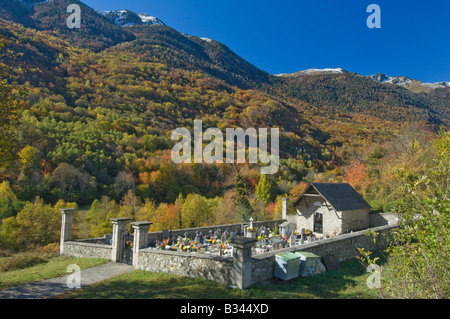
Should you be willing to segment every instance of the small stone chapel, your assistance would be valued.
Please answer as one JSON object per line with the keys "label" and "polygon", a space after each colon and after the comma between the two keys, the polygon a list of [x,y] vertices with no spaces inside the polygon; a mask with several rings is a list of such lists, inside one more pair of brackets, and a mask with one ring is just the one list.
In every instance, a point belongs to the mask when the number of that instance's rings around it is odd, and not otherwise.
{"label": "small stone chapel", "polygon": [[[315,233],[318,237],[328,236],[332,236],[352,231],[362,230],[369,227],[369,214],[371,207],[363,197],[351,186],[347,183],[310,183],[303,193],[289,206],[287,197],[283,199],[283,218],[289,222],[295,224],[298,234],[303,229],[307,229]],[[288,207],[293,207],[296,213],[294,214],[288,214]]]}

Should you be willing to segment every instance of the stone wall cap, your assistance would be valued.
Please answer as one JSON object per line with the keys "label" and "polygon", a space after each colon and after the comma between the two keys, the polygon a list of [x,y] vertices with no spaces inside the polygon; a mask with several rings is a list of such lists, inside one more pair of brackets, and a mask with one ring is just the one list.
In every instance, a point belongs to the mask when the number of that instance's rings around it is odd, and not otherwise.
{"label": "stone wall cap", "polygon": [[59,209],[61,213],[72,213],[76,211],[76,209],[74,208],[61,208],[63,209]]}
{"label": "stone wall cap", "polygon": [[231,262],[233,261],[233,257],[227,256],[213,255],[209,255],[201,253],[180,252],[178,251],[163,250],[148,248],[144,248],[139,251],[139,253],[141,253],[167,255],[183,257],[191,258],[196,259],[202,259],[217,260]]}
{"label": "stone wall cap", "polygon": [[138,221],[136,222],[131,222],[130,224],[133,226],[139,226],[150,225],[154,224],[152,222],[142,221]]}
{"label": "stone wall cap", "polygon": [[110,218],[110,221],[115,222],[124,221],[128,221],[132,219],[129,218]]}

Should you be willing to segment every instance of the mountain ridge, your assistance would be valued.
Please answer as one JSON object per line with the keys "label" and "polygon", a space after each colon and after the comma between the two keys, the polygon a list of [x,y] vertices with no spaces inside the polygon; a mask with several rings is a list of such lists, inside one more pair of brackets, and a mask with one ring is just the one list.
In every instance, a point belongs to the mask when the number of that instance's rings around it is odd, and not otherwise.
{"label": "mountain ridge", "polygon": [[[401,121],[403,111],[408,110],[409,116],[425,121],[435,126],[450,122],[450,113],[448,105],[447,87],[425,90],[413,90],[398,79],[395,83],[391,78],[381,74],[377,76],[365,76],[350,72],[341,68],[311,69],[300,71],[290,74],[272,75],[256,67],[239,56],[222,43],[206,38],[184,34],[161,23],[155,25],[149,15],[141,16],[129,10],[119,10],[100,13],[76,0],[61,0],[50,3],[33,0],[33,11],[30,15],[39,30],[54,30],[77,46],[87,46],[96,52],[107,50],[131,50],[167,65],[173,68],[204,72],[231,85],[244,89],[260,90],[282,100],[323,108],[330,115],[336,110],[347,113],[356,112],[389,120]],[[78,30],[69,30],[65,24],[64,18],[66,6],[73,3],[82,5],[83,16],[82,28]],[[23,7],[23,2],[16,0],[9,0],[18,7],[19,12]],[[148,23],[143,22],[147,17]]]}
{"label": "mountain ridge", "polygon": [[[367,77],[377,82],[384,83],[393,84],[397,85],[402,86],[415,92],[422,92],[427,91],[431,89],[444,88],[450,88],[450,82],[443,81],[432,83],[424,82],[404,76],[389,76],[384,74],[380,72],[376,74],[366,76],[358,74],[353,72],[353,73],[363,77]],[[292,73],[288,73],[274,74],[274,76],[281,77],[298,77],[306,75],[336,74],[348,73],[350,72],[341,68],[325,68],[321,69],[311,68],[309,69],[302,70]],[[422,90],[419,88],[422,87]]]}
{"label": "mountain ridge", "polygon": [[[416,94],[401,86],[381,82],[340,69],[330,69],[323,73],[311,70],[299,76],[274,76],[254,66],[220,42],[182,33],[166,25],[146,25],[118,26],[96,11],[74,0],[61,0],[54,4],[44,3],[36,4],[29,16],[36,27],[17,21],[17,12],[28,9],[19,1],[9,0],[18,7],[0,8],[7,19],[0,19],[0,37],[11,51],[23,53],[9,60],[0,54],[0,59],[11,68],[11,81],[29,93],[24,96],[24,109],[16,130],[21,149],[30,148],[38,155],[32,170],[22,170],[20,161],[7,173],[22,197],[32,200],[37,195],[52,203],[63,197],[60,192],[66,191],[64,199],[87,202],[105,194],[118,201],[125,193],[121,186],[132,187],[144,198],[172,204],[179,194],[199,193],[212,197],[223,195],[223,185],[229,183],[236,167],[216,164],[174,165],[169,153],[175,142],[170,138],[173,130],[182,127],[192,131],[194,121],[202,119],[203,129],[216,128],[224,132],[228,128],[280,128],[280,170],[270,178],[279,195],[287,193],[297,181],[312,179],[319,174],[337,176],[360,150],[384,152],[380,147],[405,132],[433,136],[441,126],[450,127],[449,90],[444,88]],[[79,192],[81,197],[73,197],[71,188],[54,188],[48,176],[55,176],[55,182],[64,181],[56,177],[62,172],[80,174],[91,179],[92,185]],[[68,29],[65,22],[67,4],[79,3],[84,13],[81,29]],[[257,177],[257,165],[246,166],[252,181]]]}

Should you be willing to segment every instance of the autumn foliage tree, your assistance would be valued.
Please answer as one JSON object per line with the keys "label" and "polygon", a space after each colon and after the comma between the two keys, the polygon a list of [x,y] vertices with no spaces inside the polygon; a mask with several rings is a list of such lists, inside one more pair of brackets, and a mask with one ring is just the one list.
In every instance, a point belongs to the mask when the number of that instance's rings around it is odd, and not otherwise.
{"label": "autumn foliage tree", "polygon": [[[12,85],[7,83],[10,77],[11,68],[8,66],[0,59],[0,137],[0,166],[6,166],[11,163],[14,158],[18,146],[18,142],[14,132],[14,127],[18,122],[18,116],[21,106],[21,102],[19,98],[21,91]],[[5,45],[5,39],[0,37],[0,50],[4,49]],[[12,56],[13,52],[8,50],[7,54]]]}
{"label": "autumn foliage tree", "polygon": [[344,170],[344,177],[345,181],[349,183],[352,187],[356,189],[357,191],[364,192],[364,188],[367,183],[368,173],[368,169],[366,164],[358,160],[354,160],[356,161],[351,162],[349,166]]}

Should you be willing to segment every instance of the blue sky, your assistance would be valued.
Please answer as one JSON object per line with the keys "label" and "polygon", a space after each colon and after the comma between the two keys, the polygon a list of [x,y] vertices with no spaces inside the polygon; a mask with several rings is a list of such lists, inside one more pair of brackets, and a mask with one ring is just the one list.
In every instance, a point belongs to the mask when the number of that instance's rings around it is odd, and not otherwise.
{"label": "blue sky", "polygon": [[[273,74],[294,72],[310,68],[341,68],[364,75],[369,75],[381,72],[391,76],[405,76],[427,82],[450,81],[450,1],[446,0],[309,0],[225,0],[81,0],[94,9],[107,10],[128,9],[137,13],[147,13],[157,17],[180,32],[201,37],[207,37],[221,42],[245,59],[259,68]],[[369,4],[378,4],[381,9],[381,29],[369,29],[365,23],[369,15],[366,11]]]}

